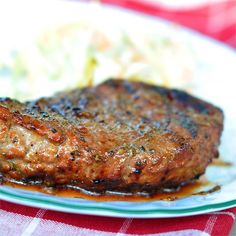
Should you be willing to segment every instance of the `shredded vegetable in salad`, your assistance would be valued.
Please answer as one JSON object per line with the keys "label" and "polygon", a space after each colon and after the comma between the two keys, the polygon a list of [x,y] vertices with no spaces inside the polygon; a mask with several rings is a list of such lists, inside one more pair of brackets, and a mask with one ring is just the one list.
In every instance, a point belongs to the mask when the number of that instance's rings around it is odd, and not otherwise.
{"label": "shredded vegetable in salad", "polygon": [[42,33],[27,47],[11,51],[7,58],[0,58],[0,77],[1,85],[0,92],[1,96],[8,96],[23,100],[32,99],[43,96],[48,96],[62,90],[99,84],[105,80],[111,78],[122,78],[137,81],[143,81],[147,83],[187,89],[191,87],[191,82],[194,76],[194,71],[196,66],[193,54],[189,46],[183,43],[167,37],[163,37],[156,32],[145,33],[129,30],[119,29],[113,29],[111,24],[102,25],[86,22],[73,23],[58,27]]}

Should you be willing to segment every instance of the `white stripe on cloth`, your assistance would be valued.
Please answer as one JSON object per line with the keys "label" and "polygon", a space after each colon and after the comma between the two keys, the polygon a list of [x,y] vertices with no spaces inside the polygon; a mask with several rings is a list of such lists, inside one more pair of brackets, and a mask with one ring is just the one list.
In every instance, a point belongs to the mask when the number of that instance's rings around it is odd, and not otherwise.
{"label": "white stripe on cloth", "polygon": [[212,212],[214,213],[209,213],[207,214],[214,215],[227,215],[231,217],[232,217],[233,220],[235,220],[235,214],[231,212]]}
{"label": "white stripe on cloth", "polygon": [[206,223],[204,230],[204,232],[209,233],[207,234],[211,235],[211,233],[215,224],[215,223],[217,219],[217,215],[211,215]]}
{"label": "white stripe on cloth", "polygon": [[[107,232],[96,230],[83,228],[70,225],[50,220],[42,219],[38,222],[36,229],[30,234],[33,236],[55,236],[53,235],[62,236],[116,236],[118,233]],[[30,217],[5,211],[0,209],[0,235],[4,235],[17,236],[22,235],[22,234],[32,221],[35,217]],[[197,230],[192,229],[183,230],[173,231],[165,233],[147,234],[145,235],[149,236],[210,236],[208,233]],[[125,221],[122,226],[124,225],[129,225],[133,222],[131,220],[127,220],[125,224]],[[126,236],[138,236],[138,234],[128,234],[122,233]],[[151,227],[149,224],[147,227]],[[123,226],[126,227],[128,226]]]}
{"label": "white stripe on cloth", "polygon": [[30,223],[26,229],[22,232],[21,236],[31,236],[39,224],[41,219],[44,215],[46,212],[46,210],[44,209],[40,209]]}
{"label": "white stripe on cloth", "polygon": [[124,235],[127,231],[133,220],[132,218],[128,218],[125,220],[124,221],[119,231],[116,236],[120,236]]}

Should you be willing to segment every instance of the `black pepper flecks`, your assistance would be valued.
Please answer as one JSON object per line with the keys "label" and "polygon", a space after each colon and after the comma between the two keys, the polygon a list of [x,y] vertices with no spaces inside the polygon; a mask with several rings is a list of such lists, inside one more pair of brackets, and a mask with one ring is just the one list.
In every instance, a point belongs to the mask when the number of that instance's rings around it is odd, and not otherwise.
{"label": "black pepper flecks", "polygon": [[129,94],[133,94],[137,91],[136,90],[132,84],[130,83],[124,82],[124,87]]}
{"label": "black pepper flecks", "polygon": [[14,144],[18,142],[18,138],[16,137],[14,137],[12,143]]}
{"label": "black pepper flecks", "polygon": [[141,174],[142,171],[139,169],[135,169],[134,174]]}
{"label": "black pepper flecks", "polygon": [[84,97],[80,98],[80,100],[78,102],[78,108],[81,108],[79,109],[84,110],[88,103],[88,99]]}
{"label": "black pepper flecks", "polygon": [[94,180],[93,181],[94,184],[99,184],[103,182],[101,179],[96,179]]}
{"label": "black pepper flecks", "polygon": [[72,159],[74,159],[80,156],[80,151],[76,150],[72,151],[70,154]]}
{"label": "black pepper flecks", "polygon": [[75,114],[73,115],[77,115],[81,112],[81,108],[77,107],[73,107],[72,110],[72,112]]}
{"label": "black pepper flecks", "polygon": [[137,167],[141,167],[142,165],[142,161],[140,159],[139,161],[135,161],[137,162],[135,163]]}
{"label": "black pepper flecks", "polygon": [[155,150],[153,149],[151,149],[148,151],[152,154],[156,153],[155,152]]}
{"label": "black pepper flecks", "polygon": [[141,151],[145,152],[146,150],[144,146],[141,146],[140,149]]}
{"label": "black pepper flecks", "polygon": [[50,115],[46,112],[40,112],[41,117],[44,118],[48,118],[49,116]]}
{"label": "black pepper flecks", "polygon": [[114,156],[114,152],[115,151],[111,150],[107,152],[108,156],[110,157]]}
{"label": "black pepper flecks", "polygon": [[50,129],[52,133],[57,133],[57,130],[54,128],[52,128]]}
{"label": "black pepper flecks", "polygon": [[146,117],[142,117],[141,120],[143,124],[149,123],[150,121],[151,120]]}

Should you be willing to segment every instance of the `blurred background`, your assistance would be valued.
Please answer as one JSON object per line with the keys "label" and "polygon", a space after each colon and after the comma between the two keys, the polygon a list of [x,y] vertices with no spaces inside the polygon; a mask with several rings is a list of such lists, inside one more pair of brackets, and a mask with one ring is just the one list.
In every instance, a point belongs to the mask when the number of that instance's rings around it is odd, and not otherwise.
{"label": "blurred background", "polygon": [[[236,63],[235,59],[236,37],[236,0],[115,0],[9,0],[0,2],[0,27],[1,31],[0,44],[0,97],[9,96],[22,101],[50,95],[62,90],[98,84],[109,78],[121,78],[183,89],[196,92],[196,83],[201,84],[214,78],[214,83],[226,76],[230,79],[235,76]],[[183,26],[193,30],[186,30]]]}
{"label": "blurred background", "polygon": [[210,36],[231,46],[236,48],[236,0],[101,0],[101,2],[105,3],[118,5],[127,8],[153,15],[176,22],[180,24],[188,27]]}

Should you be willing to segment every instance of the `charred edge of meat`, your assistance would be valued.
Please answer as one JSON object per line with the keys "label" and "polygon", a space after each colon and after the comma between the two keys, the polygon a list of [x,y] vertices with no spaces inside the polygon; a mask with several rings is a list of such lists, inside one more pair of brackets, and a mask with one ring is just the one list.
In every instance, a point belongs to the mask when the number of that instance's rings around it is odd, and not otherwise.
{"label": "charred edge of meat", "polygon": [[[25,184],[40,184],[57,188],[61,186],[70,186],[96,192],[115,191],[136,193],[144,191],[152,193],[162,189],[178,187],[196,178],[204,172],[207,166],[216,155],[223,126],[223,115],[220,109],[208,103],[180,91],[125,81],[113,80],[104,83],[96,87],[62,93],[50,98],[44,98],[23,104],[16,101],[4,98],[0,104],[0,123],[2,130],[2,139],[0,143],[0,166],[3,177],[10,177]],[[33,140],[44,145],[40,153],[30,152],[32,146],[27,146]],[[10,162],[15,158],[19,159],[18,165],[11,170],[12,166]],[[17,140],[13,137],[17,137],[10,132],[18,134]],[[28,140],[22,137],[27,134]],[[32,148],[36,149],[36,143]],[[145,159],[145,165],[141,165]]]}

